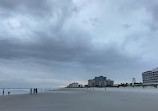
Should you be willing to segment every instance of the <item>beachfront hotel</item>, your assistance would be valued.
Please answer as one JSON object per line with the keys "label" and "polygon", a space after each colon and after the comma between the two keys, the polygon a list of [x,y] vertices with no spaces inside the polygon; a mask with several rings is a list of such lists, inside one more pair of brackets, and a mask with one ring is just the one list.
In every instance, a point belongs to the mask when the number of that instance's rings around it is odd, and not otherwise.
{"label": "beachfront hotel", "polygon": [[146,85],[158,84],[158,68],[154,69],[150,71],[147,71],[142,73],[143,84]]}
{"label": "beachfront hotel", "polygon": [[108,77],[98,76],[100,77],[96,77],[93,79],[88,80],[88,87],[100,87],[113,86],[114,83],[115,82],[109,79],[106,78]]}

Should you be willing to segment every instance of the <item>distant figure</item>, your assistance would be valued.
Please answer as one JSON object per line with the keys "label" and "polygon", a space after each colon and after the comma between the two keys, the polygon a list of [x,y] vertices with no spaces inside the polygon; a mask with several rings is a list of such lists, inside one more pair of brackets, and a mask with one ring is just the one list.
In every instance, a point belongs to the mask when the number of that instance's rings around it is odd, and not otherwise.
{"label": "distant figure", "polygon": [[10,91],[8,91],[8,95],[10,95]]}
{"label": "distant figure", "polygon": [[36,89],[34,87],[34,93],[33,91],[34,95],[36,93]]}
{"label": "distant figure", "polygon": [[5,89],[3,89],[3,94],[4,96]]}
{"label": "distant figure", "polygon": [[106,92],[106,88],[105,86],[105,90]]}
{"label": "distant figure", "polygon": [[32,87],[30,90],[30,96],[32,93]]}
{"label": "distant figure", "polygon": [[36,95],[38,92],[37,87],[36,89]]}

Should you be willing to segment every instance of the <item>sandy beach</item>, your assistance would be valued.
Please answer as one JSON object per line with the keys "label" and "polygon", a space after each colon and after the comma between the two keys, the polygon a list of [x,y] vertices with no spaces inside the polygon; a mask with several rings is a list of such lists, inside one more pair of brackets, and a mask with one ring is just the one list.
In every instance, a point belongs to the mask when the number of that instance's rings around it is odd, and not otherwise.
{"label": "sandy beach", "polygon": [[127,92],[119,91],[111,91],[97,90],[77,89],[65,89],[58,91],[54,91],[51,93],[43,93],[36,95],[16,95],[4,96],[0,96],[0,110],[3,111],[157,111],[158,95],[158,94],[146,93]]}

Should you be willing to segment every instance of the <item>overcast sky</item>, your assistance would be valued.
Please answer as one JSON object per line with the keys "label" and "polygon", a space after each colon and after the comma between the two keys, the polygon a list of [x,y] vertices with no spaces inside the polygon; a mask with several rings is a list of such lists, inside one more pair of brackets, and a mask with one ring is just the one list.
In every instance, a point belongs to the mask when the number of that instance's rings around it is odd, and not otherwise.
{"label": "overcast sky", "polygon": [[142,82],[142,72],[158,67],[158,1],[156,0],[0,0],[0,87],[54,87],[65,86],[72,82],[76,81],[81,83],[86,84],[87,80],[101,75],[113,80],[117,83],[131,82],[133,77],[135,77],[137,82]]}

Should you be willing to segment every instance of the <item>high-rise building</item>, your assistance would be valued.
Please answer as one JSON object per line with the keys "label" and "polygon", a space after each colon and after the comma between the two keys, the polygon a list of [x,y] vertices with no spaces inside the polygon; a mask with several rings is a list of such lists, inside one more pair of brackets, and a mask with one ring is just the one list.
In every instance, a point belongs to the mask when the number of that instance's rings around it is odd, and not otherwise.
{"label": "high-rise building", "polygon": [[156,68],[150,71],[147,71],[142,73],[143,84],[145,85],[152,84],[158,84],[158,68]]}
{"label": "high-rise building", "polygon": [[88,80],[88,86],[93,87],[95,87],[95,79],[92,79]]}
{"label": "high-rise building", "polygon": [[107,86],[113,86],[114,85],[114,81],[113,81],[109,79],[107,81]]}
{"label": "high-rise building", "polygon": [[98,77],[95,77],[94,81],[95,79],[95,86],[106,86],[106,84],[107,78],[102,76]]}
{"label": "high-rise building", "polygon": [[98,76],[100,77],[96,77],[93,79],[88,80],[88,86],[91,87],[102,87],[109,86],[113,86],[114,83],[115,82],[109,79],[107,81],[107,78],[102,76]]}

